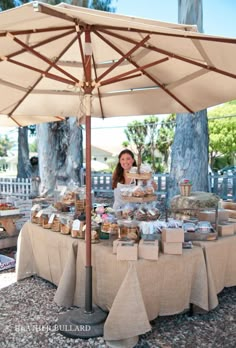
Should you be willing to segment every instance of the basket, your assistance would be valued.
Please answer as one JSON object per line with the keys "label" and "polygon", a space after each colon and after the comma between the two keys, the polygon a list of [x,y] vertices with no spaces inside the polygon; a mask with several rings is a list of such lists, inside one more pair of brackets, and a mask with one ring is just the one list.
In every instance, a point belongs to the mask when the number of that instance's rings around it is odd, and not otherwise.
{"label": "basket", "polygon": [[189,196],[191,192],[192,185],[190,184],[181,184],[179,185],[180,189],[180,192],[181,196]]}

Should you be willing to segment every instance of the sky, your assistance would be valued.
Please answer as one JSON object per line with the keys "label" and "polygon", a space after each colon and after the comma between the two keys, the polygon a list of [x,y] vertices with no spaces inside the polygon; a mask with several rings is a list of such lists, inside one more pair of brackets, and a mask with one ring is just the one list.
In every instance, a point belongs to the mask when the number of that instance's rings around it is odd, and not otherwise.
{"label": "sky", "polygon": [[[230,37],[236,37],[236,26],[235,22],[236,16],[236,0],[202,0],[203,6],[203,28],[205,34]],[[146,18],[169,22],[178,23],[178,0],[113,0],[113,6],[116,7],[116,13],[126,15]],[[92,118],[92,144],[99,147],[105,148],[115,153],[119,153],[122,148],[122,142],[127,140],[124,131],[124,127],[135,119],[131,117],[116,117],[104,120]],[[145,117],[139,117],[138,120],[142,121]]]}
{"label": "sky", "polygon": [[[212,35],[216,35],[236,38],[236,27],[235,23],[236,13],[236,0],[202,0],[203,6],[203,25],[204,33]],[[113,5],[116,9],[115,13],[126,15],[153,19],[168,22],[178,23],[178,0],[113,0]],[[127,140],[124,131],[124,127],[135,119],[131,117],[116,117],[104,120],[92,118],[92,144],[95,146],[107,149],[114,153],[119,153],[122,148],[122,142]],[[146,117],[139,117],[138,120],[142,120]]]}

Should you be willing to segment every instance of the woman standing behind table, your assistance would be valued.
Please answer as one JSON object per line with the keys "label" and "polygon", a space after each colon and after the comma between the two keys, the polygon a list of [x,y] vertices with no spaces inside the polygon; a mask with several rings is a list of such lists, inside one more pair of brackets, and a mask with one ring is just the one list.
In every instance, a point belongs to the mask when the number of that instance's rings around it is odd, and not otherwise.
{"label": "woman standing behind table", "polygon": [[118,162],[114,171],[112,178],[112,189],[114,189],[114,203],[113,208],[115,209],[119,209],[123,203],[121,198],[120,189],[126,185],[131,185],[133,180],[127,177],[127,174],[130,170],[132,166],[137,166],[134,156],[133,152],[128,149],[123,149],[120,153],[118,157]]}
{"label": "woman standing behind table", "polygon": [[132,166],[136,166],[136,163],[133,152],[127,149],[121,151],[118,157],[118,162],[114,171],[112,178],[112,189],[113,189],[117,188],[118,184],[118,183],[123,184],[129,185],[130,184],[132,179],[128,178],[127,176],[127,172],[129,172]]}

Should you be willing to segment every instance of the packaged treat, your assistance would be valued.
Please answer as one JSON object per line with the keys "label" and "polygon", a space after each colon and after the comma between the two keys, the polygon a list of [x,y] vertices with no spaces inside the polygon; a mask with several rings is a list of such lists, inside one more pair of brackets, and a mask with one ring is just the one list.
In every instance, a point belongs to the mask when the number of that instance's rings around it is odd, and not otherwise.
{"label": "packaged treat", "polygon": [[146,204],[146,211],[147,221],[152,221],[156,220],[160,217],[160,213],[159,209],[157,209],[155,205],[156,203],[154,202],[152,203]]}
{"label": "packaged treat", "polygon": [[147,184],[144,186],[144,192],[145,196],[154,195],[155,191],[152,183],[152,180],[148,180]]}
{"label": "packaged treat", "polygon": [[145,222],[147,221],[142,221],[144,222],[140,222],[139,226],[141,234],[142,239],[145,240],[154,240],[158,239],[158,231],[155,227],[155,224],[151,221]]}
{"label": "packaged treat", "polygon": [[130,240],[134,240],[132,241],[138,242],[139,238],[139,229],[138,222],[134,220],[120,220],[118,221],[119,231],[119,239]]}
{"label": "packaged treat", "polygon": [[[99,243],[100,241],[100,227],[98,223],[97,225],[97,223],[93,221],[91,224],[91,243],[94,244]],[[86,240],[86,224],[85,226],[84,224],[83,229],[85,233],[85,242]]]}
{"label": "packaged treat", "polygon": [[61,214],[59,215],[60,227],[60,232],[63,234],[70,234],[72,225],[73,217],[71,214]]}
{"label": "packaged treat", "polygon": [[135,212],[135,219],[139,221],[146,221],[147,219],[147,210],[145,206],[146,205],[140,205],[140,206]]}
{"label": "packaged treat", "polygon": [[193,223],[183,223],[183,228],[185,232],[195,232],[196,230],[196,225]]}
{"label": "packaged treat", "polygon": [[81,214],[78,218],[73,220],[71,230],[71,236],[74,238],[85,239],[85,223],[86,218],[85,215]]}
{"label": "packaged treat", "polygon": [[60,232],[60,220],[59,218],[60,214],[56,213],[55,215],[54,213],[50,216],[49,223],[51,223],[51,230],[55,232]]}
{"label": "packaged treat", "polygon": [[101,225],[100,239],[110,239],[110,235],[115,236],[117,236],[115,239],[117,239],[118,236],[118,229],[117,219],[112,215],[108,215],[103,221]]}
{"label": "packaged treat", "polygon": [[36,204],[32,206],[31,211],[31,222],[34,223],[38,224],[39,222],[39,217],[41,216],[38,216],[40,211],[42,210],[41,206],[38,204]]}
{"label": "packaged treat", "polygon": [[210,222],[206,221],[200,221],[197,223],[196,230],[197,232],[202,233],[208,233],[212,232],[213,229]]}
{"label": "packaged treat", "polygon": [[54,207],[50,206],[48,207],[44,209],[43,209],[41,217],[42,227],[45,229],[50,229],[52,224],[50,221],[50,217],[52,214],[57,212],[57,211]]}
{"label": "packaged treat", "polygon": [[49,215],[48,215],[44,213],[42,215],[42,227],[46,229],[50,229],[51,228],[51,224],[48,223],[49,219]]}
{"label": "packaged treat", "polygon": [[143,186],[140,184],[136,186],[132,189],[132,196],[135,197],[144,197],[145,193]]}
{"label": "packaged treat", "polygon": [[131,197],[132,195],[132,190],[134,190],[130,187],[123,187],[120,189],[121,197]]}
{"label": "packaged treat", "polygon": [[135,205],[131,203],[126,203],[128,204],[123,205],[121,209],[121,214],[123,219],[132,219],[134,217],[135,209]]}

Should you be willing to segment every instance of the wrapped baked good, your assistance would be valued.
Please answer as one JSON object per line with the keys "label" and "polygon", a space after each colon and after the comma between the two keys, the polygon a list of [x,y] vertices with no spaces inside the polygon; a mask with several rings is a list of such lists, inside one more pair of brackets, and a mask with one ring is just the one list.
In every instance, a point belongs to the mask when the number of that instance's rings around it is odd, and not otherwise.
{"label": "wrapped baked good", "polygon": [[154,195],[155,191],[154,187],[152,182],[153,182],[152,180],[148,180],[146,185],[145,185],[143,189],[144,189],[144,192],[145,196]]}
{"label": "wrapped baked good", "polygon": [[158,230],[155,226],[154,222],[150,221],[147,222],[143,221],[144,222],[140,222],[139,226],[141,234],[143,240],[154,240],[158,239],[159,233],[158,235]]}
{"label": "wrapped baked good", "polygon": [[132,189],[132,196],[135,197],[144,197],[145,193],[144,188],[141,183],[140,181],[139,184]]}
{"label": "wrapped baked good", "polygon": [[85,239],[85,215],[81,215],[78,219],[73,220],[72,225],[71,232],[71,236],[74,238]]}
{"label": "wrapped baked good", "polygon": [[200,221],[197,223],[196,230],[197,232],[202,233],[209,233],[213,231],[213,228],[210,222],[206,221]]}
{"label": "wrapped baked good", "polygon": [[70,234],[73,220],[73,216],[70,214],[61,214],[59,215],[60,227],[60,232],[63,234]]}
{"label": "wrapped baked good", "polygon": [[51,220],[50,219],[50,218],[53,213],[57,213],[57,210],[52,206],[50,206],[42,210],[41,221],[42,227],[45,229],[50,229],[52,224]]}
{"label": "wrapped baked good", "polygon": [[121,197],[131,197],[132,195],[132,191],[134,190],[130,187],[124,187],[120,189]]}
{"label": "wrapped baked good", "polygon": [[150,206],[149,208],[148,206],[147,213],[147,221],[157,220],[160,216],[160,211],[155,207]]}
{"label": "wrapped baked good", "polygon": [[119,239],[132,240],[136,242],[138,242],[139,238],[139,229],[138,222],[134,220],[120,220],[118,221],[119,231]]}
{"label": "wrapped baked good", "polygon": [[[100,241],[100,228],[99,224],[98,224],[94,222],[92,222],[91,227],[91,243],[94,244],[99,243]],[[86,227],[87,226],[84,226],[84,231]],[[86,239],[86,233],[85,235],[85,241]]]}
{"label": "wrapped baked good", "polygon": [[135,219],[139,221],[146,221],[147,219],[147,211],[144,205],[141,205],[135,212]]}
{"label": "wrapped baked good", "polygon": [[55,232],[60,232],[60,222],[59,215],[61,215],[57,213],[55,214],[53,213],[50,217],[49,222],[50,220],[51,226],[51,230]]}
{"label": "wrapped baked good", "polygon": [[123,219],[132,219],[134,216],[135,209],[135,205],[131,203],[128,203],[124,205],[121,208],[121,214]]}
{"label": "wrapped baked good", "polygon": [[183,228],[185,232],[195,232],[196,230],[196,225],[193,223],[183,223]]}
{"label": "wrapped baked good", "polygon": [[40,217],[42,213],[42,209],[40,205],[41,204],[36,204],[32,206],[31,211],[31,222],[34,223],[39,224],[40,222]]}

